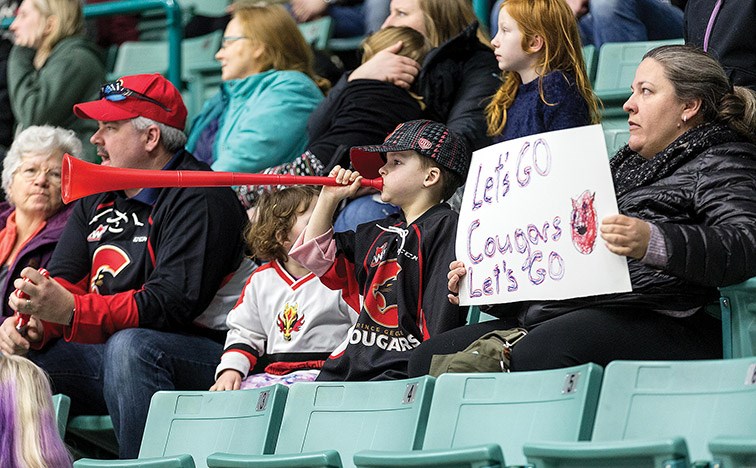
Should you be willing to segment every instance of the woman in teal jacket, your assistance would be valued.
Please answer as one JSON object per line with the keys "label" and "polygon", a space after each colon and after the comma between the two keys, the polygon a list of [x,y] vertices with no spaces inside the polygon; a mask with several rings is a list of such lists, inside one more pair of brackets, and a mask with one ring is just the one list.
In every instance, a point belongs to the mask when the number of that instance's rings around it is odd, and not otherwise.
{"label": "woman in teal jacket", "polygon": [[223,84],[218,94],[205,103],[200,114],[195,120],[189,133],[187,149],[199,159],[207,161],[215,171],[258,172],[268,167],[291,161],[303,154],[308,142],[306,127],[308,117],[324,97],[323,92],[329,84],[313,73],[313,54],[291,17],[282,6],[275,5],[235,5],[233,17],[226,28],[222,46],[215,58],[221,63]]}

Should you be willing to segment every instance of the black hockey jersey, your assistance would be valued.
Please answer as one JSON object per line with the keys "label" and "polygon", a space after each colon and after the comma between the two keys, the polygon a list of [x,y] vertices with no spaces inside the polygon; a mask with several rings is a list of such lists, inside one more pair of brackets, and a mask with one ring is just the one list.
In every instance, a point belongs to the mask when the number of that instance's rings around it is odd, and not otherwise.
{"label": "black hockey jersey", "polygon": [[[111,192],[89,196],[77,202],[48,268],[52,276],[75,295],[76,312],[71,326],[63,328],[45,327],[45,340],[63,333],[67,339],[87,343],[104,342],[109,335],[122,328],[141,327],[174,332],[206,333],[222,342],[225,333],[219,331],[214,334],[193,322],[207,307],[220,287],[235,271],[242,261],[244,245],[242,235],[247,216],[230,188],[167,188],[163,189],[144,189],[134,197],[128,199],[123,192]],[[195,160],[191,154],[181,151],[165,169],[209,170],[208,166]]]}
{"label": "black hockey jersey", "polygon": [[345,342],[326,361],[318,380],[347,380],[356,381],[406,378],[409,355],[412,350],[429,337],[464,324],[465,317],[461,309],[448,301],[447,276],[449,265],[455,258],[454,243],[458,215],[444,203],[431,208],[409,226],[400,212],[383,220],[360,225],[356,232],[338,233],[334,235],[337,251],[336,260],[332,267],[320,280],[329,287],[347,289],[349,296],[361,295],[363,300],[360,316]]}

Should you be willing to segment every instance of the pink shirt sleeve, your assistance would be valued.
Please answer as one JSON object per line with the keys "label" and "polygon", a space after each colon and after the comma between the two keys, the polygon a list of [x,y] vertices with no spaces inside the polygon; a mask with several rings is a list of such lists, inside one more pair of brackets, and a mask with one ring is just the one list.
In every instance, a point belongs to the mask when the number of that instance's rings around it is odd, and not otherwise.
{"label": "pink shirt sleeve", "polygon": [[290,257],[318,276],[323,276],[332,266],[336,257],[336,244],[333,238],[333,229],[329,229],[327,232],[305,243],[303,231],[294,243],[289,253]]}

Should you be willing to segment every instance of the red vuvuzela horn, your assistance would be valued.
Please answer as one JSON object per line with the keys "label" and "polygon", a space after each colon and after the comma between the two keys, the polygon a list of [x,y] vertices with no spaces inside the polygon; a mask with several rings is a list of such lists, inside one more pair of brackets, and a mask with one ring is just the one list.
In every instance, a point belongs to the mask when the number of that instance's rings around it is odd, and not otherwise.
{"label": "red vuvuzela horn", "polygon": [[[140,188],[184,187],[217,187],[243,185],[325,185],[334,186],[339,185],[332,177],[247,173],[175,170],[152,170],[117,168],[88,163],[65,154],[62,163],[62,183],[61,188],[62,200],[67,203],[92,194],[117,190]],[[362,179],[361,186],[381,190],[383,186],[382,178],[376,179]]]}

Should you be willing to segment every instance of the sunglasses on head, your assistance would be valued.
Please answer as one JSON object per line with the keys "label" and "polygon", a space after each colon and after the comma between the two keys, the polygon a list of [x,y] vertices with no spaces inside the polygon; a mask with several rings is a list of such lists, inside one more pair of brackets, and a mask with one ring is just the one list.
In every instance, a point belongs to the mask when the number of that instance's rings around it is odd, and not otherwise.
{"label": "sunglasses on head", "polygon": [[160,102],[146,95],[128,88],[123,87],[121,81],[114,81],[116,82],[107,83],[101,87],[100,94],[100,98],[113,102],[117,102],[125,100],[127,97],[131,97],[152,103],[160,107],[167,112],[171,112],[171,109]]}

